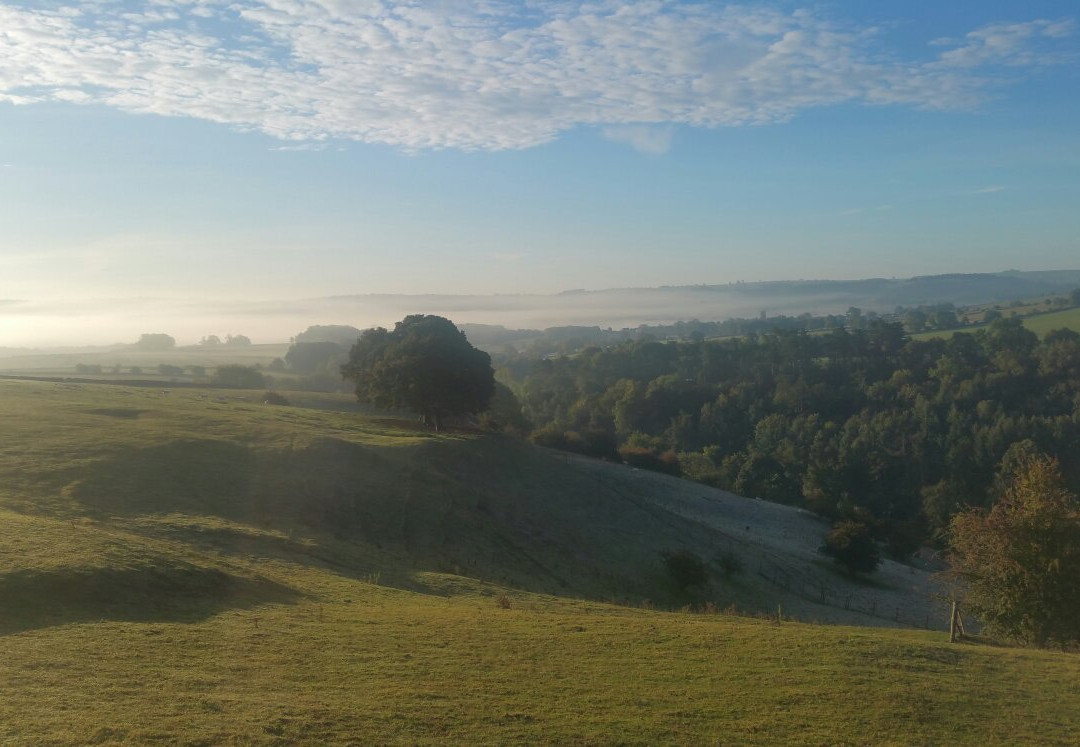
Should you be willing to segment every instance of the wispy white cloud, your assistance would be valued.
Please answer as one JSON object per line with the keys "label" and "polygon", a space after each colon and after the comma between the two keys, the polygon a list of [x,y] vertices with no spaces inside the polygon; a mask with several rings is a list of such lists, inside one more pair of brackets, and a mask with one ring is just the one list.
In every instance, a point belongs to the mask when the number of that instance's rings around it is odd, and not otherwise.
{"label": "wispy white cloud", "polygon": [[1060,64],[1077,59],[1076,49],[1062,49],[1040,43],[1064,39],[1072,36],[1076,30],[1075,20],[1068,19],[1059,21],[1039,20],[1023,23],[989,25],[968,33],[962,40],[938,39],[933,44],[954,47],[941,54],[939,62],[941,66],[968,68],[991,65],[1022,66]]}
{"label": "wispy white cloud", "polygon": [[626,125],[616,125],[603,128],[602,134],[606,139],[628,145],[639,152],[650,155],[661,155],[667,152],[671,145],[673,133],[671,126]]}
{"label": "wispy white cloud", "polygon": [[311,142],[309,141],[269,147],[269,150],[276,152],[290,152],[321,151],[326,149],[327,145],[325,142]]}
{"label": "wispy white cloud", "polygon": [[430,148],[494,149],[523,148],[546,142],[577,126],[597,126],[608,137],[655,154],[670,145],[670,124],[710,127],[781,122],[806,109],[846,102],[946,108],[976,105],[994,83],[986,69],[1049,64],[1066,60],[1075,23],[1045,20],[988,26],[957,40],[939,40],[940,53],[928,60],[900,60],[873,30],[847,26],[806,10],[787,13],[768,8],[643,0],[480,2],[389,0],[154,0],[139,4],[87,2],[0,0],[0,102],[20,104],[49,101],[101,104],[128,111],[200,118],[294,142],[342,139],[391,144],[411,150]]}
{"label": "wispy white cloud", "polygon": [[987,186],[970,192],[970,194],[986,194],[1000,192],[1006,189],[1006,187],[1001,185],[993,185],[991,186]]}

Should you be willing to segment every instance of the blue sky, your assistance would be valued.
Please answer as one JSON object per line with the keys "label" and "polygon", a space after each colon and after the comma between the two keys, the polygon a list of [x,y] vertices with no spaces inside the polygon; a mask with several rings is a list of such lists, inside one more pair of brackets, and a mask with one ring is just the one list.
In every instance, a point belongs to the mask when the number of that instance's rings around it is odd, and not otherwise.
{"label": "blue sky", "polygon": [[[360,0],[180,0],[67,2],[0,0],[0,296],[39,310],[108,299],[249,300],[357,293],[548,293],[568,289],[808,278],[847,278],[1080,266],[1080,13],[1074,2],[786,2],[743,4],[664,2],[367,2]],[[29,315],[0,317],[0,342],[25,338]]]}

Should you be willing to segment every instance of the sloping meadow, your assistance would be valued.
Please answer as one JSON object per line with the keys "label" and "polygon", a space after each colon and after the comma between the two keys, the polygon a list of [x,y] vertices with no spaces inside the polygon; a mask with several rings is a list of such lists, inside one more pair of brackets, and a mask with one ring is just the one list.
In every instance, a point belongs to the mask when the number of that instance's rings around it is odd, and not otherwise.
{"label": "sloping meadow", "polygon": [[[603,600],[676,607],[686,601],[664,576],[659,552],[687,546],[705,554],[718,541],[715,530],[648,497],[660,484],[624,468],[605,468],[500,438],[464,433],[432,435],[409,424],[320,409],[263,405],[255,394],[0,381],[0,740],[29,743],[203,742],[480,741],[968,742],[1069,741],[1080,728],[1079,658],[1068,655],[948,645],[940,633],[820,626],[711,613],[667,612],[613,605]],[[718,583],[760,595],[755,574]]]}

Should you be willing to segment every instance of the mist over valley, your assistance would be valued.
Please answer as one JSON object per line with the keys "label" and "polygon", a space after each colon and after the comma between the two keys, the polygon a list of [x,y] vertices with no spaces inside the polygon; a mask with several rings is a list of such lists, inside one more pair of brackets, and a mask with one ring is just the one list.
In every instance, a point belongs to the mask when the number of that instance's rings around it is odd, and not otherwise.
{"label": "mist over valley", "polygon": [[311,324],[337,324],[357,327],[388,326],[409,313],[444,315],[462,324],[498,325],[510,329],[540,330],[564,325],[621,329],[694,320],[717,321],[738,317],[818,315],[843,315],[851,307],[887,315],[899,307],[1003,303],[1066,292],[1080,284],[1080,270],[955,274],[893,279],[745,282],[718,285],[566,291],[558,294],[437,295],[369,294],[302,299],[268,299],[259,301],[177,300],[143,298],[72,301],[60,303],[9,300],[0,307],[0,356],[16,355],[24,348],[53,348],[99,346],[130,342],[149,330],[170,333],[180,346],[195,344],[208,334],[244,334],[257,343],[282,343]]}

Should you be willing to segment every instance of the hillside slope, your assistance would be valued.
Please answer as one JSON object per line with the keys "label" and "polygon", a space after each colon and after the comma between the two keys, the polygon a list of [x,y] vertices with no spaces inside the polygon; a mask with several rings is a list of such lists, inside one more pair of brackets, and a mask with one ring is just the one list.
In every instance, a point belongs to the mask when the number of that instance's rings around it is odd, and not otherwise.
{"label": "hillside slope", "polygon": [[[0,728],[0,742],[20,744],[180,744],[614,742],[718,743],[1069,743],[1080,728],[1080,658],[1070,655],[948,644],[942,632],[805,625],[790,621],[788,614],[895,625],[885,600],[917,604],[920,573],[892,565],[872,584],[848,586],[814,552],[824,527],[797,511],[710,491],[690,483],[471,434],[434,435],[333,410],[334,398],[314,395],[296,407],[263,406],[247,393],[223,400],[196,392],[2,381],[0,385]],[[680,548],[738,554],[746,570],[725,580],[714,565],[714,583],[694,600],[786,611],[784,621],[613,606],[595,598],[682,606],[660,569],[659,551]],[[813,576],[829,583],[826,604],[813,601]],[[877,601],[876,616],[852,609]]]}
{"label": "hillside slope", "polygon": [[[942,627],[945,607],[931,598],[932,585],[925,571],[888,562],[870,582],[855,582],[838,572],[817,551],[827,527],[805,512],[743,498],[678,479],[544,450],[506,438],[468,434],[433,435],[403,421],[373,419],[326,409],[334,401],[329,394],[311,407],[275,407],[257,403],[257,392],[226,400],[193,390],[160,391],[71,384],[0,382],[0,411],[7,437],[0,458],[0,505],[25,514],[45,515],[224,553],[293,553],[356,575],[378,573],[385,582],[415,588],[414,571],[432,571],[485,580],[535,592],[674,607],[692,602],[774,613],[779,604],[788,616],[833,622]],[[711,586],[688,596],[675,589],[664,571],[660,553],[688,549],[711,563]],[[736,557],[743,572],[724,577],[720,556]]]}

